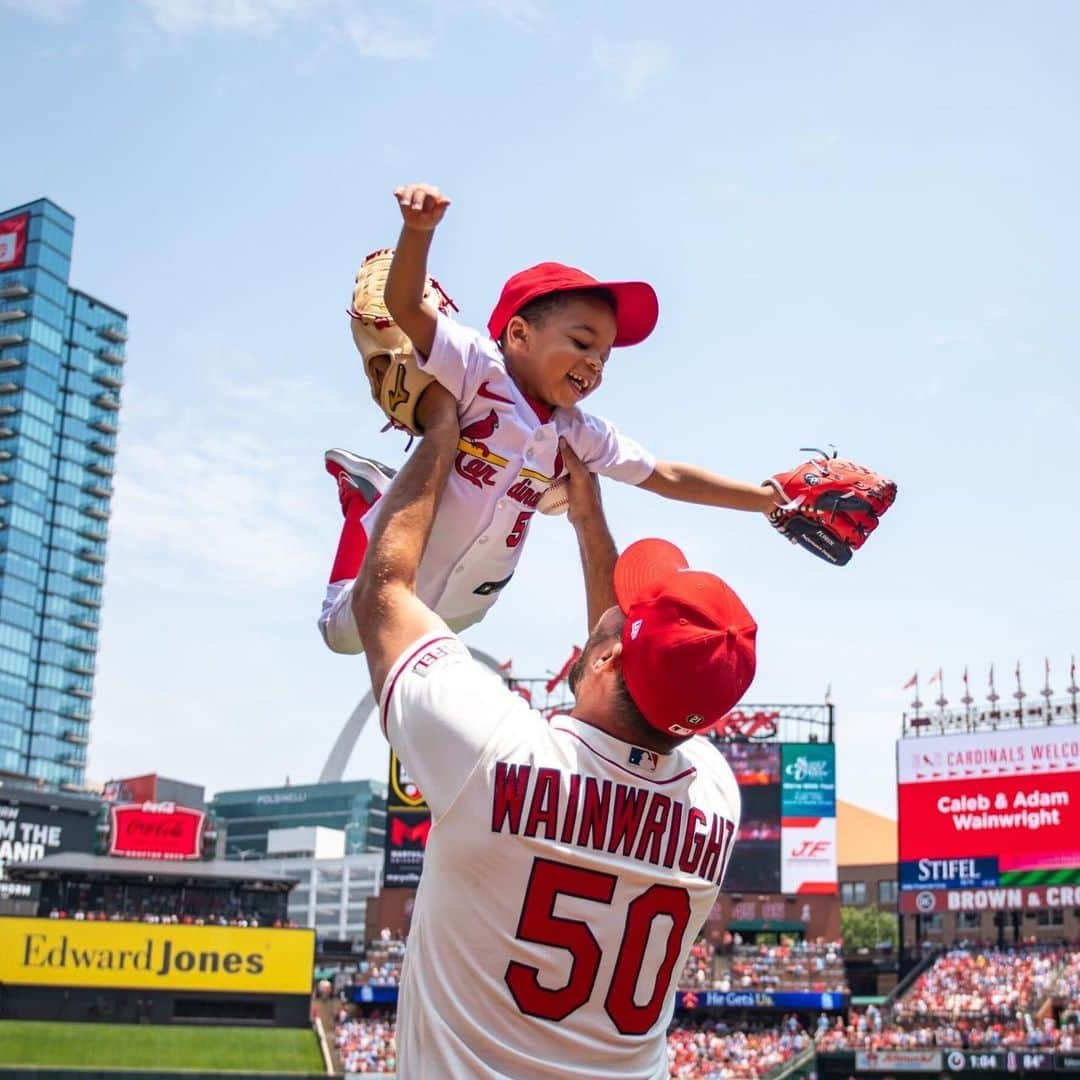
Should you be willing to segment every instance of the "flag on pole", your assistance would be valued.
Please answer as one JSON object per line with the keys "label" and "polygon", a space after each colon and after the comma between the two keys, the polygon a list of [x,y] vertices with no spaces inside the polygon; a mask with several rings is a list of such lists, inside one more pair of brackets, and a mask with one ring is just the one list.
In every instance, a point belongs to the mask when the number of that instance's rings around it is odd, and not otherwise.
{"label": "flag on pole", "polygon": [[968,668],[966,665],[963,672],[963,682],[965,687],[965,691],[967,691],[969,687],[969,677]]}
{"label": "flag on pole", "polygon": [[918,676],[917,672],[903,685],[902,690],[906,690],[912,687],[917,685],[918,681]]}
{"label": "flag on pole", "polygon": [[940,667],[935,674],[928,680],[928,685],[931,685],[936,682],[941,682],[942,678],[942,670]]}
{"label": "flag on pole", "polygon": [[830,705],[832,704],[832,692],[831,683],[827,685],[824,697],[824,703]]}

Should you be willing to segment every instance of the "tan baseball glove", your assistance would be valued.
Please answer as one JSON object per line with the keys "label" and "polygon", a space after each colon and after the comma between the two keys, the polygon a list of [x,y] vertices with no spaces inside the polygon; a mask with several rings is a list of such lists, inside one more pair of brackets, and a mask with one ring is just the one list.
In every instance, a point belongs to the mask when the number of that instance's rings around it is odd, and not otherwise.
{"label": "tan baseball glove", "polygon": [[[373,399],[388,418],[390,426],[408,431],[415,435],[422,434],[415,417],[416,406],[422,393],[434,378],[419,368],[412,343],[391,318],[385,304],[385,286],[393,256],[393,249],[382,249],[365,257],[356,277],[350,313],[353,340],[362,356]],[[444,314],[456,309],[456,305],[435,280],[429,276],[426,280],[423,301]]]}

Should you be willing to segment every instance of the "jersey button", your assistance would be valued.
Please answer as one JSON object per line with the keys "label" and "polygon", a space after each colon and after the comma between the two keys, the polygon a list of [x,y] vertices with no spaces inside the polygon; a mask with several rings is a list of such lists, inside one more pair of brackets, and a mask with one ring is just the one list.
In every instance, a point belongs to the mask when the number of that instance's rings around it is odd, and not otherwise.
{"label": "jersey button", "polygon": [[489,537],[485,535],[478,538],[477,543],[480,544],[488,543]]}
{"label": "jersey button", "polygon": [[458,565],[455,569],[454,573],[459,573],[463,572],[465,568],[464,565]]}

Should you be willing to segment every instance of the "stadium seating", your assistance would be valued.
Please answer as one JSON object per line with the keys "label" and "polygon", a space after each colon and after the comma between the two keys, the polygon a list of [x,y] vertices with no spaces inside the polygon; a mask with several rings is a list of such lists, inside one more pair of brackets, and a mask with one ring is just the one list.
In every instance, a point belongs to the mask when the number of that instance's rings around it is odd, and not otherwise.
{"label": "stadium seating", "polygon": [[679,988],[699,990],[724,990],[799,991],[846,993],[847,988],[841,945],[835,942],[800,942],[765,945],[728,944],[716,951],[703,939],[699,938],[692,947],[679,982]]}
{"label": "stadium seating", "polygon": [[810,1037],[792,1016],[779,1027],[758,1027],[743,1024],[733,1027],[724,1021],[706,1021],[673,1025],[668,1035],[668,1052],[670,1076],[682,1080],[697,1080],[701,1078],[721,1078],[728,1080],[764,1077],[810,1045]]}
{"label": "stadium seating", "polygon": [[1065,959],[1062,949],[975,949],[971,950],[953,949],[942,956],[919,978],[909,993],[896,1003],[895,1015],[898,1020],[931,1016],[955,1018],[961,1017],[1014,1019],[1017,1013],[1030,1010],[1052,987]]}
{"label": "stadium seating", "polygon": [[113,910],[88,910],[78,909],[70,912],[64,909],[52,908],[46,917],[56,920],[126,922],[140,922],[146,924],[212,926],[239,928],[280,927],[295,928],[296,924],[289,920],[275,920],[261,923],[257,914],[234,911],[228,914],[220,913],[207,915],[186,913],[183,909],[129,911]]}
{"label": "stadium seating", "polygon": [[[942,955],[887,1012],[873,1007],[863,1012],[852,1011],[846,1023],[842,1019],[820,1026],[815,1038],[817,1051],[929,1048],[1002,1049],[1025,1047],[1071,1050],[1080,1048],[1080,1024],[1073,1012],[1080,1004],[1080,949],[1026,947],[1003,950],[977,947],[951,950]],[[1046,1004],[1056,1001],[1063,1009],[1060,1025]]]}
{"label": "stadium seating", "polygon": [[393,1073],[396,1067],[395,1022],[393,1018],[379,1015],[350,1017],[343,1009],[338,1016],[333,1035],[333,1044],[345,1074],[370,1074]]}
{"label": "stadium seating", "polygon": [[396,986],[400,983],[401,969],[406,943],[402,940],[383,935],[380,939],[369,944],[365,952],[365,957],[358,965],[353,981],[358,985],[387,986]]}

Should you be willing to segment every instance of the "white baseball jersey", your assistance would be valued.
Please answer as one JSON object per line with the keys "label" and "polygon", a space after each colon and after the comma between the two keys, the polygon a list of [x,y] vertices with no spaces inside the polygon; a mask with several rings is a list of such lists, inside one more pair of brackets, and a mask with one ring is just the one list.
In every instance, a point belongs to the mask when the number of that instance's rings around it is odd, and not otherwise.
{"label": "white baseball jersey", "polygon": [[[475,621],[491,606],[514,572],[536,504],[558,474],[558,439],[562,435],[587,467],[602,475],[636,485],[646,479],[655,468],[655,458],[633,440],[619,433],[611,423],[577,409],[557,409],[550,416],[543,406],[533,406],[511,378],[495,341],[440,314],[431,355],[426,358],[418,354],[419,364],[457,398],[461,429],[457,458],[437,510],[431,537],[419,570],[416,594],[434,611],[460,626]],[[362,520],[369,537],[381,508],[378,501]]]}
{"label": "white baseball jersey", "polygon": [[738,830],[740,799],[734,776],[720,753],[704,738],[693,738],[665,756],[629,744],[567,715],[547,720],[472,659],[455,635],[427,634],[401,655],[385,683],[379,710],[383,728],[405,767],[427,798],[433,817],[405,958],[398,1008],[398,1075],[404,1080],[603,1080],[666,1080],[666,1032],[674,1007],[674,990],[692,944],[715,900]]}

